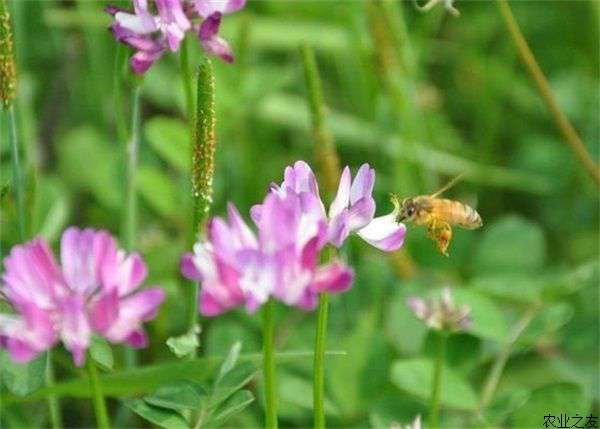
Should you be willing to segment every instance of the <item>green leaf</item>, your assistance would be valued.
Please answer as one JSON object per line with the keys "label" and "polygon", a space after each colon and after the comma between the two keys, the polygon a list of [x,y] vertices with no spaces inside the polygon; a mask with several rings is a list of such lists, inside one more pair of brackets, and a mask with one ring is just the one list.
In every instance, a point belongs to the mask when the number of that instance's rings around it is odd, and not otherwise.
{"label": "green leaf", "polygon": [[144,129],[145,136],[149,144],[157,154],[173,167],[179,171],[184,173],[189,171],[190,165],[191,150],[190,145],[190,133],[188,128],[185,123],[179,120],[166,117],[159,116],[151,118],[147,121]]}
{"label": "green leaf", "polygon": [[570,383],[555,383],[543,387],[532,392],[531,396],[527,402],[518,410],[513,414],[513,427],[525,428],[542,427],[544,422],[544,416],[549,415],[559,416],[562,414],[569,416],[573,416],[577,414],[584,416],[589,415],[590,409],[590,402],[585,396],[583,390],[579,385]]}
{"label": "green leaf", "polygon": [[232,394],[248,384],[256,375],[258,371],[255,364],[251,362],[242,362],[227,373],[215,383],[210,400],[212,406],[214,406],[231,396]]}
{"label": "green leaf", "polygon": [[499,394],[489,406],[484,410],[483,415],[484,419],[489,423],[495,425],[500,425],[509,416],[513,415],[515,411],[523,406],[530,397],[530,391],[522,388],[514,388],[516,389]]}
{"label": "green leaf", "polygon": [[182,358],[189,355],[193,353],[198,349],[200,344],[199,335],[201,331],[200,325],[196,325],[196,326],[186,333],[180,336],[175,337],[171,337],[167,339],[166,343],[169,348],[177,357]]}
{"label": "green leaf", "polygon": [[7,351],[2,349],[0,352],[0,375],[3,383],[13,394],[20,396],[24,396],[40,388],[44,382],[44,375],[46,364],[46,353],[42,354],[34,360],[24,364],[13,363]]}
{"label": "green leaf", "polygon": [[148,166],[140,166],[137,173],[136,182],[141,195],[156,212],[165,218],[174,217],[178,211],[178,204],[175,197],[178,191],[171,179],[164,173],[160,169]]}
{"label": "green leaf", "polygon": [[99,364],[104,368],[108,370],[112,370],[114,362],[112,350],[110,346],[107,341],[103,338],[97,336],[93,336],[90,348],[90,353],[95,362]]}
{"label": "green leaf", "polygon": [[71,131],[62,139],[58,142],[57,151],[61,176],[71,185],[72,189],[91,193],[105,208],[118,209],[122,200],[122,179],[121,179],[118,148],[110,145],[105,137],[92,127],[82,127]]}
{"label": "green leaf", "polygon": [[219,425],[222,424],[230,418],[241,412],[251,404],[255,399],[253,394],[247,390],[242,390],[237,392],[224,404],[219,408],[211,423]]}
{"label": "green leaf", "polygon": [[168,383],[160,387],[152,394],[143,398],[145,402],[153,406],[171,409],[176,411],[189,410],[195,410],[199,408],[207,395],[206,391],[200,384],[186,380],[180,380]]}
{"label": "green leaf", "polygon": [[139,399],[135,400],[125,401],[127,407],[145,419],[161,427],[169,429],[187,429],[189,426],[185,419],[177,412],[169,409],[161,408],[150,405],[143,400]]}
{"label": "green leaf", "polygon": [[222,364],[220,368],[219,373],[216,379],[216,384],[230,371],[231,371],[237,362],[242,347],[242,343],[238,341],[232,346],[227,356]]}
{"label": "green leaf", "polygon": [[468,332],[476,336],[503,342],[508,332],[508,328],[506,320],[502,312],[492,300],[481,294],[471,290],[461,289],[457,289],[452,292],[458,305],[468,305],[471,309],[471,316],[473,323]]}
{"label": "green leaf", "polygon": [[[109,397],[128,397],[152,392],[164,384],[173,380],[182,379],[200,382],[206,381],[217,369],[223,357],[213,356],[181,362],[172,362],[146,366],[105,374],[100,377],[104,394]],[[43,387],[25,397],[19,398],[0,391],[0,400],[7,404],[17,402],[38,400],[53,394],[59,397],[64,396],[83,398],[90,397],[89,382],[86,377],[79,377],[58,383],[51,388]],[[313,355],[312,351],[293,351],[276,353],[277,362],[285,362],[312,359]],[[240,355],[239,362],[249,362],[255,365],[261,361],[263,354],[257,353]],[[332,351],[327,351],[325,356],[330,357],[346,356],[346,352]]]}
{"label": "green leaf", "polygon": [[517,216],[507,216],[484,228],[484,234],[479,243],[473,262],[474,271],[478,274],[507,273],[531,273],[538,272],[542,267],[545,259],[546,247],[545,239],[541,228],[536,224]]}
{"label": "green leaf", "polygon": [[[425,359],[413,359],[409,360],[400,360],[395,362],[392,367],[391,374],[391,381],[400,388],[426,401],[430,401],[433,376],[433,361]],[[442,380],[443,378],[441,397],[441,402],[443,406],[450,408],[465,410],[473,410],[477,407],[478,401],[477,397],[471,386],[459,375],[449,368],[445,367],[443,371]]]}
{"label": "green leaf", "polygon": [[536,341],[540,336],[550,334],[556,331],[566,324],[573,316],[574,312],[573,308],[571,305],[564,303],[559,303],[546,308],[536,315],[519,340],[519,344],[530,344]]}
{"label": "green leaf", "polygon": [[470,287],[486,295],[499,298],[518,303],[531,304],[538,303],[541,298],[541,292],[543,288],[543,281],[535,276],[523,274],[514,273],[508,274],[484,275],[471,280]]}

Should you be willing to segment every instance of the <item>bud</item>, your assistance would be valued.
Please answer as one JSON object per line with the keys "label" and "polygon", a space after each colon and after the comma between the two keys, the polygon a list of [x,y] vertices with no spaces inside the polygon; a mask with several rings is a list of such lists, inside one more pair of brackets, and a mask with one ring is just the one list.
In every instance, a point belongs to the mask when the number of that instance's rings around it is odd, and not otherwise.
{"label": "bud", "polygon": [[440,3],[443,3],[446,10],[451,14],[456,17],[460,16],[460,12],[453,6],[454,0],[429,0],[426,4],[421,7],[417,6],[418,9],[423,12],[427,12],[431,10],[435,6]]}
{"label": "bud", "polygon": [[197,106],[192,147],[192,195],[194,202],[194,227],[197,233],[207,219],[212,202],[215,151],[216,147],[215,81],[212,64],[208,58],[199,66],[198,77]]}
{"label": "bud", "polygon": [[13,48],[13,42],[10,15],[5,0],[0,0],[0,101],[4,108],[8,108],[14,99],[16,94],[16,69]]}
{"label": "bud", "polygon": [[417,297],[411,297],[407,300],[407,304],[417,318],[423,321],[430,329],[453,331],[463,331],[469,329],[472,324],[470,316],[471,310],[469,306],[465,305],[459,307],[454,301],[450,288],[443,288],[440,299],[431,300],[427,300]]}

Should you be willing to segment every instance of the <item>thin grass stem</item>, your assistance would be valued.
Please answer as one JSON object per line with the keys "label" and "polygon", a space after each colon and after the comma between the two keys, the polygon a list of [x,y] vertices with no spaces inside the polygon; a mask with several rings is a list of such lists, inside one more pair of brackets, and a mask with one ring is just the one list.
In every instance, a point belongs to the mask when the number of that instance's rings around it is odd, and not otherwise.
{"label": "thin grass stem", "polygon": [[553,94],[548,81],[529,46],[514,16],[507,0],[496,0],[496,3],[509,33],[528,72],[534,81],[540,95],[550,111],[556,125],[563,136],[564,140],[574,153],[576,157],[599,187],[600,185],[600,169],[597,163],[592,158],[577,132],[559,106]]}
{"label": "thin grass stem", "polygon": [[94,361],[91,356],[87,356],[86,367],[88,375],[96,419],[97,427],[100,429],[110,429],[110,424],[105,401],[100,380],[98,374],[95,362]]}
{"label": "thin grass stem", "polygon": [[271,300],[263,306],[263,370],[265,394],[265,427],[268,429],[275,429],[278,427],[277,414],[277,400],[276,377],[275,355],[274,336],[274,313],[275,309],[273,300]]}

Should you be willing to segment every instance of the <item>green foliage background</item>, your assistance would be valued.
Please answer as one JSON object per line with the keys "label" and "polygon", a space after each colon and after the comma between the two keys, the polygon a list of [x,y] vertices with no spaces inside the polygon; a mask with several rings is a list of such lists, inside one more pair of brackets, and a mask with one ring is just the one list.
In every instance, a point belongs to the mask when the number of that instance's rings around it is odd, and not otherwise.
{"label": "green foliage background", "polygon": [[[599,389],[598,190],[564,143],[523,67],[493,2],[457,2],[462,15],[455,19],[440,8],[421,15],[410,3],[251,1],[244,12],[224,19],[223,31],[238,56],[235,65],[216,63],[218,145],[213,214],[223,214],[226,201],[233,201],[243,213],[262,198],[271,181],[280,182],[284,166],[300,158],[315,164],[299,45],[305,41],[315,49],[329,109],[326,124],[334,136],[343,166],[369,162],[377,170],[376,195],[379,213],[390,211],[389,191],[406,196],[431,192],[462,171],[466,178],[447,195],[475,205],[485,221],[482,230],[456,232],[449,259],[439,255],[422,230],[409,227],[402,264],[353,238],[342,253],[358,273],[353,290],[331,301],[328,349],[345,351],[346,355],[331,355],[327,362],[327,412],[331,427],[383,427],[426,414],[435,341],[407,310],[404,301],[411,294],[428,295],[445,285],[455,287],[458,300],[473,305],[474,329],[451,338],[443,396],[443,424],[448,427],[541,427],[544,414],[598,414]],[[115,60],[117,45],[106,28],[110,19],[102,12],[105,2],[12,1],[19,76],[18,125],[27,165],[29,235],[42,235],[55,245],[66,225],[94,226],[119,234],[122,213],[125,141],[118,137],[115,102]],[[178,273],[178,259],[189,244],[192,212],[189,191],[189,137],[177,57],[169,53],[145,75],[142,93],[143,129],[138,179],[140,216],[136,246],[149,262],[150,283],[163,286],[169,295],[156,320],[149,325],[151,346],[139,354],[139,367],[161,364],[125,374],[121,348],[116,348],[105,388],[114,415],[121,401],[147,394],[173,378],[207,379],[215,372],[215,356],[224,356],[235,341],[242,341],[244,353],[260,352],[260,319],[238,310],[212,320],[203,319],[199,361],[178,360],[164,344],[169,337],[186,332],[189,286]],[[599,159],[599,2],[513,2],[513,10],[561,105],[595,159]],[[0,356],[4,391],[0,423],[8,427],[45,426],[48,418],[44,394],[59,393],[66,426],[94,425],[87,384],[62,348],[54,353],[59,384],[54,390],[40,390],[43,360],[22,368],[12,365],[5,354]],[[304,427],[312,425],[311,356],[300,355],[282,361],[279,370],[280,419],[283,426]],[[314,339],[315,315],[279,307],[277,347],[281,351],[311,351]],[[17,240],[8,144],[0,144],[1,246],[4,255]],[[528,314],[533,319],[512,349],[494,397],[479,421],[475,413],[489,370],[521,319]],[[259,398],[227,425],[261,426],[262,422],[260,376],[247,387]],[[200,61],[200,48],[192,42],[192,65]],[[126,102],[131,91],[130,81],[121,89]],[[130,415],[127,425],[149,424]],[[129,124],[129,106],[124,103],[125,123]]]}

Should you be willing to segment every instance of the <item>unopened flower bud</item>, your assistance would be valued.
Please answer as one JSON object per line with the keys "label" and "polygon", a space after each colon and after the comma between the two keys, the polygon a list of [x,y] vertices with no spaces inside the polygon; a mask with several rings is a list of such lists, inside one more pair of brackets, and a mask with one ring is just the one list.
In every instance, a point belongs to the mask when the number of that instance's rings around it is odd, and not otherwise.
{"label": "unopened flower bud", "polygon": [[463,331],[469,329],[472,324],[472,320],[470,317],[471,308],[466,305],[459,306],[455,303],[450,288],[443,288],[440,298],[433,300],[427,300],[417,297],[410,297],[407,301],[408,306],[418,319],[422,320],[428,327],[438,330],[459,331]]}

